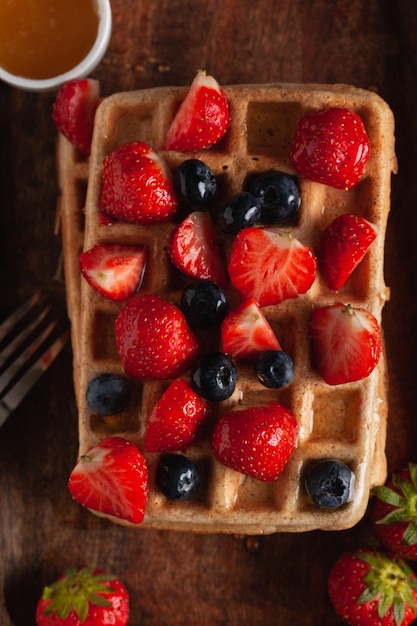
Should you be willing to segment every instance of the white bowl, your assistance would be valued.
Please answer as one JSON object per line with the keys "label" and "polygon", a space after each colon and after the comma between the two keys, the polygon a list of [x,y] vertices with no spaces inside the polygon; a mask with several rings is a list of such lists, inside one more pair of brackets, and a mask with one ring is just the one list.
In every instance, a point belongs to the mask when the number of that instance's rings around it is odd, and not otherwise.
{"label": "white bowl", "polygon": [[46,79],[31,79],[11,74],[0,67],[0,79],[15,87],[25,90],[39,92],[56,91],[67,81],[86,77],[93,71],[100,62],[106,52],[110,39],[112,27],[112,17],[110,0],[97,0],[97,5],[99,16],[99,24],[97,36],[94,44],[85,58],[72,69],[60,75]]}

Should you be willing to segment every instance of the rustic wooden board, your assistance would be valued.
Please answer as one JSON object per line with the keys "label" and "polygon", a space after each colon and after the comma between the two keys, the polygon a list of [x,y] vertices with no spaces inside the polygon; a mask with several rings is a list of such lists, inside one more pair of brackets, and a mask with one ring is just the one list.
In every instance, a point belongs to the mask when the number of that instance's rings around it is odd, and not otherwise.
{"label": "rustic wooden board", "polygon": [[[248,539],[229,536],[177,534],[121,528],[92,516],[72,502],[65,484],[77,454],[77,428],[71,373],[71,351],[68,347],[0,432],[0,624],[22,626],[34,625],[34,610],[41,588],[70,563],[95,563],[120,575],[131,593],[131,626],[156,625],[208,624],[333,626],[340,623],[326,597],[326,577],[340,550],[372,540],[365,520],[352,530],[340,533],[283,534]],[[198,67],[204,67],[223,84],[261,82],[342,82],[375,89],[390,103],[396,118],[397,151],[400,171],[393,181],[392,207],[387,236],[386,279],[392,290],[384,317],[390,380],[389,402],[390,412],[387,450],[390,469],[417,458],[415,408],[417,400],[415,372],[417,301],[416,260],[417,98],[417,10],[414,0],[388,4],[371,0],[266,0],[234,2],[227,0],[113,0],[114,28],[108,52],[94,76],[101,80],[103,96],[116,91],[164,85],[188,85]],[[57,187],[54,156],[55,132],[51,119],[52,94],[23,93],[2,84],[0,88],[0,281],[0,312],[4,315],[53,275],[60,252],[60,239],[54,232]]]}

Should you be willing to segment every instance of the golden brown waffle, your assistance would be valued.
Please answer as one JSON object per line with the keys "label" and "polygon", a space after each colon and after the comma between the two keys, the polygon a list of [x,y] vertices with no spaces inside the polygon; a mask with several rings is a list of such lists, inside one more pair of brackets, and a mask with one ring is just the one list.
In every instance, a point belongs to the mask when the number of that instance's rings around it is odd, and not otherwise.
{"label": "golden brown waffle", "polygon": [[[273,168],[291,172],[289,149],[297,120],[307,111],[336,106],[356,111],[364,121],[373,149],[362,180],[352,191],[341,191],[302,179],[300,219],[292,230],[297,238],[316,250],[321,230],[338,214],[351,212],[362,215],[379,227],[379,236],[361,265],[337,295],[328,289],[319,275],[308,293],[264,310],[283,347],[295,360],[295,378],[287,388],[273,392],[261,386],[240,364],[237,391],[221,408],[230,408],[242,394],[247,403],[260,404],[275,398],[287,405],[296,415],[300,431],[298,445],[285,469],[275,482],[265,484],[222,466],[211,453],[208,441],[199,441],[185,452],[199,466],[203,478],[198,497],[176,503],[168,500],[156,489],[154,477],[159,455],[146,453],[149,469],[150,492],[143,526],[194,532],[220,532],[257,534],[281,531],[298,532],[316,529],[343,530],[356,524],[364,514],[372,486],[383,483],[386,476],[385,441],[386,425],[385,364],[383,358],[368,379],[335,387],[327,386],[312,367],[308,325],[312,306],[341,301],[369,309],[379,321],[389,293],[383,277],[384,241],[390,202],[390,177],[396,167],[393,116],[387,104],[374,93],[342,85],[236,85],[224,88],[230,103],[232,124],[225,138],[213,149],[195,153],[163,152],[163,158],[172,169],[190,156],[203,159],[220,179],[221,201],[240,191],[248,174]],[[143,226],[117,222],[108,227],[97,220],[103,158],[121,144],[134,140],[144,141],[159,152],[175,110],[188,89],[184,88],[162,88],[117,94],[104,100],[97,111],[90,163],[82,162],[62,136],[58,144],[59,177],[62,193],[63,241],[69,312],[73,327],[74,378],[79,408],[79,441],[81,454],[104,437],[118,434],[142,446],[147,418],[167,383],[161,382],[137,383],[137,404],[124,414],[105,418],[92,414],[85,401],[86,386],[93,377],[106,372],[123,373],[116,349],[113,326],[121,305],[102,298],[79,276],[78,257],[83,238],[83,210],[86,205],[84,250],[99,242],[140,243],[149,246],[150,256],[141,293],[153,293],[178,304],[182,289],[189,282],[168,262],[167,243],[173,223]],[[347,462],[356,475],[353,501],[334,511],[320,509],[306,497],[302,475],[310,460],[329,457]],[[219,232],[218,241],[226,258],[226,243]]]}

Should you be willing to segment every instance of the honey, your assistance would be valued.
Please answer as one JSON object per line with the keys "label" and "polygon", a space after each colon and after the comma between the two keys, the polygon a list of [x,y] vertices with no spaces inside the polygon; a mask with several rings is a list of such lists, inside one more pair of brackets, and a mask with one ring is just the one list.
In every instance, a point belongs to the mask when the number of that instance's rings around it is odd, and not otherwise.
{"label": "honey", "polygon": [[46,79],[61,75],[79,64],[92,48],[97,36],[99,21],[96,0],[0,0],[0,66],[9,73],[29,79]]}

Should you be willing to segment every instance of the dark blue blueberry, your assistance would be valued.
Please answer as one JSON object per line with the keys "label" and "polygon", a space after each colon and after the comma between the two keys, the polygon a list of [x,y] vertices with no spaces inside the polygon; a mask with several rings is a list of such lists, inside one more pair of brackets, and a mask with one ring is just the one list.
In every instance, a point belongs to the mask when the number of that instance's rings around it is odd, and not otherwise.
{"label": "dark blue blueberry", "polygon": [[308,468],[305,477],[305,485],[307,493],[312,500],[316,504],[321,508],[333,509],[339,507],[347,502],[351,499],[354,482],[354,475],[350,468],[342,462],[334,459],[325,459],[314,463]]}
{"label": "dark blue blueberry", "polygon": [[233,394],[236,385],[237,375],[236,367],[231,359],[225,354],[216,352],[205,355],[202,359],[198,367],[193,374],[192,379],[195,387],[198,393],[209,401],[218,402],[225,400]]}
{"label": "dark blue blueberry", "polygon": [[259,380],[265,387],[278,389],[286,386],[292,381],[294,374],[294,366],[291,357],[286,353],[280,350],[269,350],[261,354],[258,358],[255,364],[255,372]]}
{"label": "dark blue blueberry", "polygon": [[256,196],[248,192],[243,192],[228,200],[228,201],[220,210],[218,220],[220,226],[223,231],[227,233],[235,233],[242,229],[252,226],[259,221],[261,214],[261,202]]}
{"label": "dark blue blueberry", "polygon": [[179,200],[187,207],[194,210],[202,208],[208,204],[216,194],[217,188],[217,184],[215,176],[211,169],[202,161],[197,159],[189,159],[182,162],[176,170],[174,176],[174,182]]}
{"label": "dark blue blueberry", "polygon": [[294,176],[275,170],[271,170],[253,178],[249,181],[248,190],[258,198],[261,204],[261,220],[265,222],[279,224],[284,224],[292,220],[298,212],[301,202],[299,188],[297,180]]}
{"label": "dark blue blueberry", "polygon": [[173,500],[183,500],[189,498],[199,485],[199,473],[196,465],[183,455],[173,454],[165,454],[159,460],[155,477],[157,486],[166,498]]}
{"label": "dark blue blueberry", "polygon": [[181,299],[181,308],[189,325],[193,327],[208,328],[219,324],[225,317],[227,310],[227,300],[224,290],[211,281],[201,281],[184,289]]}
{"label": "dark blue blueberry", "polygon": [[133,393],[131,383],[127,378],[114,374],[103,374],[94,378],[89,382],[86,393],[86,397],[87,403],[91,410],[101,415],[106,416],[115,415],[125,410],[131,402]]}

